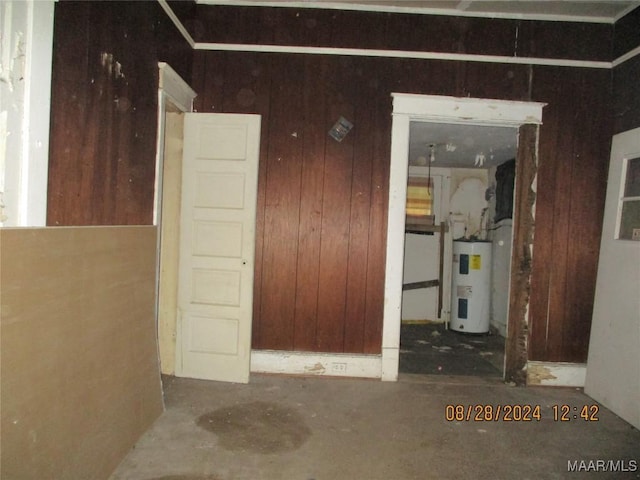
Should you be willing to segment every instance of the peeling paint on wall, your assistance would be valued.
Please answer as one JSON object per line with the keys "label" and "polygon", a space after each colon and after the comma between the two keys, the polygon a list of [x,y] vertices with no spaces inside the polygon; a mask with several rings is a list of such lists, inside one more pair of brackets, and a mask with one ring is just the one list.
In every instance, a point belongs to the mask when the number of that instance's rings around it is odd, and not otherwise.
{"label": "peeling paint on wall", "polygon": [[488,205],[484,199],[487,186],[487,171],[478,169],[452,169],[451,182],[452,182],[451,191],[453,192],[450,202],[450,215],[454,218],[464,219],[464,232],[457,232],[454,227],[454,239],[463,236],[468,239],[473,236],[482,239],[486,236],[486,229],[483,233],[483,213]]}
{"label": "peeling paint on wall", "polygon": [[25,48],[24,33],[20,30],[12,32],[13,13],[12,2],[3,2],[2,19],[3,33],[0,39],[0,82],[7,85],[9,92],[13,92],[16,82],[24,80],[25,58]]}
{"label": "peeling paint on wall", "polygon": [[547,367],[543,365],[529,365],[527,372],[527,385],[542,385],[545,380],[555,380],[557,377],[551,373],[551,370]]}
{"label": "peeling paint on wall", "polygon": [[32,1],[4,0],[0,5],[0,226],[40,226],[46,223],[46,194],[48,163],[48,144],[50,109],[51,52],[53,33],[53,0]]}
{"label": "peeling paint on wall", "polygon": [[101,52],[101,63],[102,67],[106,70],[109,76],[115,79],[122,79],[126,77],[122,71],[122,66],[120,62],[114,60],[114,55],[111,53]]}
{"label": "peeling paint on wall", "polygon": [[[15,212],[17,186],[19,181],[19,170],[22,159],[22,134],[21,127],[25,103],[24,92],[25,46],[23,29],[26,25],[23,9],[18,6],[14,9],[13,2],[3,2],[2,6],[0,23],[2,27],[0,39],[0,209],[0,225],[4,226],[9,214],[4,202],[9,202]],[[7,166],[7,158],[12,158],[15,164]]]}
{"label": "peeling paint on wall", "polygon": [[530,318],[530,301],[532,258],[534,223],[533,210],[537,196],[532,188],[537,170],[537,159],[538,125],[526,125],[520,126],[514,206],[514,212],[524,212],[514,219],[514,239],[512,255],[512,266],[510,292],[512,292],[509,305],[508,329],[509,333],[507,340],[507,363],[505,367],[505,378],[519,385],[524,385],[527,379],[528,341]]}
{"label": "peeling paint on wall", "polygon": [[321,375],[325,373],[326,369],[322,363],[318,362],[314,365],[305,367],[305,369],[306,373],[313,374],[317,374]]}

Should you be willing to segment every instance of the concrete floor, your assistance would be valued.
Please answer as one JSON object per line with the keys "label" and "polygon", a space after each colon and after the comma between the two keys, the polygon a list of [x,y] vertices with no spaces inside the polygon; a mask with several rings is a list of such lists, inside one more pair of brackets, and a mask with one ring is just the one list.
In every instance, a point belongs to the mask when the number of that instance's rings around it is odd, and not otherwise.
{"label": "concrete floor", "polygon": [[[166,411],[142,438],[113,474],[110,480],[260,480],[264,479],[295,480],[510,479],[613,478],[640,478],[640,432],[604,408],[599,407],[597,423],[579,419],[566,422],[554,421],[552,405],[579,407],[596,403],[578,389],[539,387],[520,388],[503,384],[500,380],[486,378],[403,375],[397,384],[368,380],[259,376],[253,375],[248,386],[165,377]],[[446,405],[462,405],[464,410],[477,405],[540,405],[541,421],[446,421]],[[618,469],[637,471],[595,474],[568,472],[568,462],[583,461],[582,468],[597,468],[590,460],[614,461]]]}
{"label": "concrete floor", "polygon": [[493,332],[489,334],[466,334],[447,329],[444,323],[429,323],[425,324],[402,324],[401,329],[400,356],[399,367],[400,373],[439,375],[462,375],[503,378],[504,362],[505,339]]}

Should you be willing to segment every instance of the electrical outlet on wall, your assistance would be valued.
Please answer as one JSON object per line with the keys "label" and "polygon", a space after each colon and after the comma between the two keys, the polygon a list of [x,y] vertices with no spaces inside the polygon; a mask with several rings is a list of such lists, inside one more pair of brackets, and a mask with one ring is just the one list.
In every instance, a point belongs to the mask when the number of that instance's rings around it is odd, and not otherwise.
{"label": "electrical outlet on wall", "polygon": [[346,363],[338,362],[333,362],[331,368],[332,373],[342,373],[342,374],[346,373],[347,369],[347,365]]}
{"label": "electrical outlet on wall", "polygon": [[639,241],[640,241],[640,228],[634,228],[632,232],[632,240]]}

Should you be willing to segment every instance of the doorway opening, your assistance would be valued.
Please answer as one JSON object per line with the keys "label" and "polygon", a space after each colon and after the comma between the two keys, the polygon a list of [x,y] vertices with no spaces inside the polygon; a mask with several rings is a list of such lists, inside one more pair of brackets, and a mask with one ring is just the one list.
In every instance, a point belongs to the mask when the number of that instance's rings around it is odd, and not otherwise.
{"label": "doorway opening", "polygon": [[[505,352],[504,357],[504,378],[520,383],[525,382],[522,373],[527,361],[526,343],[528,300],[530,277],[530,256],[533,234],[533,213],[535,205],[534,182],[536,170],[538,126],[541,122],[543,103],[538,103],[406,94],[393,94],[393,111],[385,286],[385,305],[383,327],[382,380],[397,380],[399,369],[404,275],[407,180],[409,176],[410,141],[411,123],[447,124],[470,127],[503,127],[518,133],[515,182],[512,206],[513,214],[512,223],[513,239],[508,264],[514,266],[508,275]],[[452,251],[446,252],[446,245],[454,245],[453,239],[461,235],[458,229],[462,228],[462,236],[470,240],[486,232],[488,207],[481,207],[480,217],[462,213],[462,217],[449,215],[448,228],[449,241],[442,248],[443,258],[453,260]],[[454,195],[461,187],[477,190],[488,196],[492,192],[488,187],[489,172],[484,173],[487,187],[482,188],[482,182],[472,179],[463,179],[452,185],[462,166],[451,167],[450,182],[449,213],[453,211],[451,205],[458,201],[472,209],[479,205],[469,205],[468,195],[460,194],[464,198],[454,200]],[[445,308],[451,304],[451,272],[442,274],[441,290],[449,289],[448,298],[443,294],[442,308],[438,320],[452,321],[451,315],[447,318]],[[492,152],[475,151],[471,170],[487,166]],[[426,165],[434,164],[430,148]],[[444,261],[444,266],[448,268],[454,262]],[[444,140],[445,151],[448,142]]]}
{"label": "doorway opening", "polygon": [[[399,373],[503,377],[508,304],[508,291],[513,221],[513,194],[518,127],[465,125],[412,120],[410,124],[402,302]],[[458,256],[472,253],[471,269],[461,275]]]}

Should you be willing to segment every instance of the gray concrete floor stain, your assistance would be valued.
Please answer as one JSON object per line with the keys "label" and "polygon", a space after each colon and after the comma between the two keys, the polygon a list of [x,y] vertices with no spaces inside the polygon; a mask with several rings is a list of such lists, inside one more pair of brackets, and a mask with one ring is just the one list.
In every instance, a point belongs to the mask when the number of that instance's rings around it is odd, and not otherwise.
{"label": "gray concrete floor stain", "polygon": [[201,415],[196,422],[198,426],[217,435],[220,447],[233,451],[241,450],[254,453],[267,454],[281,453],[299,449],[307,440],[312,433],[303,418],[296,410],[273,403],[258,401],[223,408]]}
{"label": "gray concrete floor stain", "polygon": [[[567,405],[578,407],[595,403],[578,388],[520,387],[505,385],[499,378],[404,374],[398,382],[252,375],[249,385],[229,384],[171,377],[163,377],[166,411],[142,437],[109,480],[512,480],[557,480],[590,477],[570,470],[567,462],[599,460],[622,462],[628,467],[640,465],[640,432],[601,405],[597,422],[577,419],[562,423],[554,418],[554,406]],[[484,405],[539,405],[541,416],[539,421],[507,421],[503,418],[458,420],[446,418],[452,406],[472,410]],[[613,471],[594,473],[598,480],[640,479],[639,468],[634,471]],[[199,418],[213,430],[197,426]],[[226,423],[229,412],[236,419]]]}

